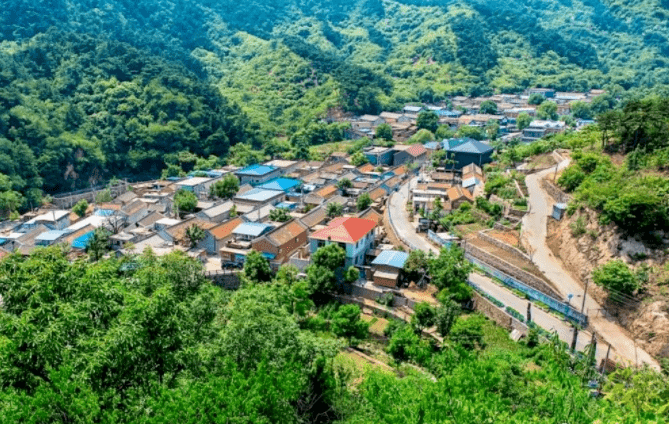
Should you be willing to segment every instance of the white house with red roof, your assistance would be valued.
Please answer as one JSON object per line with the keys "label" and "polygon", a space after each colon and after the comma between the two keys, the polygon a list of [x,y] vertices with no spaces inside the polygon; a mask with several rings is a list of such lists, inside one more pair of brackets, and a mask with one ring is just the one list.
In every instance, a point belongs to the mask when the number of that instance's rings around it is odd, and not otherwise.
{"label": "white house with red roof", "polygon": [[375,240],[375,229],[377,225],[373,220],[355,217],[340,217],[331,221],[326,228],[320,230],[314,233],[309,237],[310,248],[311,254],[315,253],[318,248],[334,243],[338,244],[346,251],[346,267],[353,265],[364,265],[366,252],[370,249]]}

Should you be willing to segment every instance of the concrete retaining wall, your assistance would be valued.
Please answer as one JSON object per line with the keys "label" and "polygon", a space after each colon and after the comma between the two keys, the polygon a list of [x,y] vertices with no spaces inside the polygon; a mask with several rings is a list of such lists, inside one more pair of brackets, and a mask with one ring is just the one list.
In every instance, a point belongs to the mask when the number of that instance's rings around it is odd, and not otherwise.
{"label": "concrete retaining wall", "polygon": [[551,182],[545,179],[541,181],[542,188],[558,203],[568,203],[572,198],[572,196],[568,194],[563,191],[557,186]]}
{"label": "concrete retaining wall", "polygon": [[464,243],[464,248],[466,252],[475,258],[529,286],[543,293],[556,299],[562,299],[561,295],[545,281],[483,250],[468,243]]}
{"label": "concrete retaining wall", "polygon": [[[84,199],[91,203],[95,202],[95,197],[102,191],[106,190],[106,188],[99,188],[101,189],[75,192],[68,194],[59,195],[53,199],[53,204],[59,208],[69,209],[81,200]],[[124,193],[128,190],[129,182],[122,181],[117,185],[109,188],[112,198],[115,198]]]}
{"label": "concrete retaining wall", "polygon": [[508,215],[518,218],[522,219],[528,212],[528,211],[516,209],[515,209],[511,207],[508,210]]}
{"label": "concrete retaining wall", "polygon": [[531,258],[526,254],[520,250],[491,236],[487,234],[490,230],[484,230],[479,232],[479,237],[483,240],[498,247],[515,256],[521,259],[526,260],[531,262]]}
{"label": "concrete retaining wall", "polygon": [[518,330],[523,336],[527,336],[529,332],[528,326],[510,315],[502,309],[496,306],[477,292],[473,292],[474,307],[476,310],[482,313],[502,327],[510,331],[514,330]]}

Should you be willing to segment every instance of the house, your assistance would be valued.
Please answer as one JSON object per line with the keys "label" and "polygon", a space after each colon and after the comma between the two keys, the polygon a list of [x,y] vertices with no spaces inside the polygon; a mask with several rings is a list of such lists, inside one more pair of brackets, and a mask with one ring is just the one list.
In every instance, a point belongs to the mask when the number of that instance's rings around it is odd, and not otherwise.
{"label": "house", "polygon": [[152,209],[150,209],[146,203],[139,199],[136,199],[130,203],[126,203],[122,208],[121,211],[124,215],[125,225],[135,225],[136,223],[152,213]]}
{"label": "house", "polygon": [[192,226],[199,226],[205,233],[205,238],[197,243],[197,247],[203,248],[209,252],[215,252],[214,245],[214,239],[210,237],[207,237],[207,231],[215,227],[216,223],[202,220],[197,218],[193,218],[179,223],[179,224],[172,226],[159,233],[166,240],[172,242],[176,245],[186,246],[190,247],[190,241],[187,236],[187,229]]}
{"label": "house", "polygon": [[370,197],[373,202],[377,202],[383,199],[387,194],[386,190],[382,187],[378,187],[368,192]]}
{"label": "house", "polygon": [[332,197],[337,194],[338,188],[334,185],[331,185],[324,187],[316,191],[314,194],[321,197],[326,200]]}
{"label": "house", "polygon": [[299,220],[293,219],[274,229],[252,242],[252,249],[262,253],[271,263],[280,265],[288,261],[295,251],[307,243],[308,232],[309,228]]}
{"label": "house", "polygon": [[539,94],[546,98],[554,98],[556,93],[556,90],[547,88],[533,88],[528,90],[528,95],[537,94]]}
{"label": "house", "polygon": [[177,190],[184,190],[192,192],[199,197],[204,197],[208,196],[210,187],[217,179],[206,177],[190,177],[176,183]]}
{"label": "house", "polygon": [[389,124],[398,123],[411,123],[412,119],[409,117],[402,114],[396,113],[386,112],[384,112],[380,114],[380,116],[385,122]]}
{"label": "house", "polygon": [[301,162],[296,161],[276,159],[266,163],[266,166],[274,167],[280,169],[280,174],[283,176],[290,174],[296,171]]}
{"label": "house", "polygon": [[363,115],[358,118],[358,121],[361,122],[368,123],[372,127],[376,127],[380,125],[385,123],[385,121],[382,117],[375,115]]}
{"label": "house", "polygon": [[403,108],[403,113],[406,115],[412,116],[416,116],[424,109],[420,106],[414,106],[408,105]]}
{"label": "house", "polygon": [[124,205],[128,204],[134,200],[138,198],[138,195],[132,191],[126,191],[126,192],[116,197],[113,201],[113,203]]}
{"label": "house", "polygon": [[352,265],[364,265],[366,251],[373,245],[375,238],[374,230],[376,227],[376,221],[354,217],[340,217],[331,221],[327,227],[316,232],[309,237],[310,243],[310,250],[312,254],[319,248],[328,244],[335,243],[339,244],[346,252],[346,259],[345,266],[348,267]]}
{"label": "house", "polygon": [[393,157],[394,152],[392,148],[377,146],[374,146],[363,149],[363,155],[368,159],[370,164],[375,165],[391,165]]}
{"label": "house", "polygon": [[405,264],[409,257],[409,253],[391,250],[387,250],[382,252],[371,262],[373,277],[373,284],[379,286],[393,288],[397,287],[400,279],[400,275]]}
{"label": "house", "polygon": [[502,125],[506,123],[506,117],[502,115],[477,114],[475,115],[464,115],[458,118],[458,126],[477,126],[481,127],[486,125],[490,121],[494,121]]}
{"label": "house", "polygon": [[459,169],[473,163],[480,167],[492,161],[492,154],[494,150],[490,145],[477,140],[466,138],[459,139],[444,140],[444,147],[448,157],[454,160],[454,168]]}
{"label": "house", "polygon": [[278,177],[282,174],[282,169],[277,167],[266,165],[255,164],[236,171],[235,174],[240,181],[240,184],[245,184],[258,185]]}
{"label": "house", "polygon": [[49,228],[44,225],[40,224],[32,227],[27,227],[23,226],[16,231],[14,231],[0,237],[0,245],[5,249],[11,252],[18,251],[22,254],[29,254],[35,245],[35,239],[39,236],[49,231]]}
{"label": "house", "polygon": [[204,210],[198,213],[197,216],[205,220],[212,222],[218,223],[222,222],[226,220],[230,217],[230,212],[234,206],[234,202],[228,200],[224,202]]}
{"label": "house", "polygon": [[383,215],[376,211],[374,208],[371,207],[361,212],[356,216],[359,218],[366,219],[374,221],[377,225],[377,228],[381,228],[382,223],[383,219]]}
{"label": "house", "polygon": [[53,210],[37,216],[24,223],[24,227],[29,228],[34,228],[43,225],[52,230],[62,230],[70,226],[70,222],[69,218],[70,212],[66,210]]}
{"label": "house", "polygon": [[262,223],[250,222],[245,222],[233,229],[232,233],[236,240],[250,242],[274,229],[274,225]]}
{"label": "house", "polygon": [[285,178],[281,177],[279,178],[273,179],[258,186],[258,188],[268,190],[275,190],[279,191],[288,192],[297,189],[302,184],[300,180],[289,178]]}
{"label": "house", "polygon": [[220,224],[216,226],[205,231],[207,233],[213,238],[215,245],[213,253],[217,253],[224,247],[226,242],[232,238],[233,236],[232,232],[240,225],[245,221],[241,217],[237,217],[230,220]]}
{"label": "house", "polygon": [[233,200],[237,204],[243,204],[255,206],[260,206],[268,204],[274,205],[281,202],[285,199],[285,191],[269,190],[258,188],[256,188],[242,194],[237,194]]}
{"label": "house", "polygon": [[252,211],[246,213],[242,216],[246,222],[258,222],[262,223],[268,220],[272,211],[277,207],[268,204],[257,208]]}
{"label": "house", "polygon": [[310,229],[312,229],[323,222],[327,219],[327,212],[325,206],[320,206],[313,209],[300,218],[299,218],[302,223],[306,225]]}
{"label": "house", "polygon": [[51,230],[43,233],[34,238],[35,246],[50,246],[58,243],[62,239],[71,232],[68,230]]}
{"label": "house", "polygon": [[414,144],[409,146],[401,145],[397,145],[393,148],[396,152],[393,157],[393,165],[396,166],[409,163],[416,163],[420,164],[424,162],[427,158],[427,149],[423,145],[419,144]]}
{"label": "house", "polygon": [[473,203],[474,199],[473,195],[469,191],[464,189],[460,186],[455,186],[450,188],[447,193],[448,199],[451,205],[451,209],[458,209],[462,203],[468,202],[469,203]]}
{"label": "house", "polygon": [[551,134],[556,134],[565,131],[567,127],[565,123],[561,121],[543,120],[535,120],[530,123],[529,127],[523,130],[522,142],[531,142]]}
{"label": "house", "polygon": [[438,183],[453,184],[455,180],[455,176],[454,173],[450,172],[434,172],[430,174],[430,179],[435,182]]}
{"label": "house", "polygon": [[150,228],[154,228],[155,223],[158,221],[166,218],[165,216],[158,212],[153,212],[147,216],[136,223],[136,227]]}

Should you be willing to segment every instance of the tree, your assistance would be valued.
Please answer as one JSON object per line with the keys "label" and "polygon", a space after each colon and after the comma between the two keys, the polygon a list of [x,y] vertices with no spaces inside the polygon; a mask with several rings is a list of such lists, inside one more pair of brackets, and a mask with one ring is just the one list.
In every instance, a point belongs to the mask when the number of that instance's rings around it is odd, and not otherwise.
{"label": "tree", "polygon": [[423,276],[427,271],[428,261],[426,253],[422,250],[411,250],[403,268],[404,274],[408,281],[417,283],[421,280]]}
{"label": "tree", "polygon": [[175,193],[173,200],[175,210],[181,215],[192,212],[196,209],[198,201],[197,196],[193,192],[181,189]]}
{"label": "tree", "polygon": [[488,100],[484,101],[480,104],[479,113],[484,114],[489,114],[493,115],[497,114],[497,104],[491,100]]}
{"label": "tree", "polygon": [[457,303],[451,300],[448,300],[436,309],[435,318],[435,322],[437,330],[442,337],[448,336],[461,308]]}
{"label": "tree", "polygon": [[335,291],[337,287],[337,278],[335,272],[345,265],[346,252],[338,244],[329,244],[319,248],[312,256],[312,263],[307,267],[306,271],[308,284],[311,292],[316,294],[320,294]]}
{"label": "tree", "polygon": [[419,113],[416,122],[419,129],[425,129],[433,133],[437,130],[439,123],[439,116],[435,112],[430,110],[431,111],[423,111]]}
{"label": "tree", "polygon": [[224,176],[222,180],[216,182],[210,186],[210,196],[225,199],[229,199],[235,196],[235,195],[239,190],[239,180],[234,174],[230,173]]}
{"label": "tree", "polygon": [[369,162],[369,159],[361,152],[357,152],[352,155],[351,154],[350,161],[351,165],[356,166],[360,166]]}
{"label": "tree", "polygon": [[546,99],[543,95],[536,93],[534,93],[529,96],[528,104],[533,105],[541,105]]}
{"label": "tree", "polygon": [[392,128],[389,124],[385,123],[380,125],[376,128],[376,129],[375,133],[376,137],[384,140],[392,140],[393,138]]}
{"label": "tree", "polygon": [[612,260],[593,270],[592,275],[593,281],[598,285],[612,291],[614,295],[620,293],[627,295],[632,295],[639,287],[639,282],[636,276],[627,264],[620,260]]}
{"label": "tree", "polygon": [[485,140],[487,136],[484,129],[477,127],[465,125],[459,128],[456,134],[458,137],[465,138],[471,138],[477,140]]}
{"label": "tree", "polygon": [[360,277],[360,271],[354,266],[350,266],[346,272],[345,277],[345,281],[350,284],[356,282]]}
{"label": "tree", "polygon": [[95,197],[95,204],[111,202],[113,200],[110,189],[104,189],[97,193]]}
{"label": "tree", "polygon": [[231,208],[229,213],[230,217],[230,218],[234,218],[238,216],[237,207],[234,203]]}
{"label": "tree", "polygon": [[251,250],[247,255],[243,270],[245,279],[250,282],[258,284],[271,281],[273,274],[268,260],[259,251]]}
{"label": "tree", "polygon": [[277,222],[285,222],[290,221],[291,217],[288,212],[288,210],[284,208],[276,208],[270,211],[269,219],[272,221]]}
{"label": "tree", "polygon": [[539,119],[558,120],[557,107],[557,103],[550,101],[546,101],[541,104],[537,109],[536,114]]}
{"label": "tree", "polygon": [[358,198],[356,202],[356,206],[358,211],[363,211],[367,209],[372,204],[372,200],[368,193],[362,193]]}
{"label": "tree", "polygon": [[352,188],[353,185],[350,179],[346,178],[343,178],[337,182],[337,188],[342,191],[343,194],[346,194],[348,189]]}
{"label": "tree", "polygon": [[421,302],[416,304],[414,308],[414,312],[411,319],[411,322],[415,329],[419,332],[426,328],[430,327],[434,325],[435,319],[435,310],[429,303],[425,302]]}
{"label": "tree", "polygon": [[106,228],[102,227],[95,229],[92,236],[89,240],[86,246],[86,251],[89,255],[93,261],[99,261],[110,249],[110,232]]}
{"label": "tree", "polygon": [[204,230],[200,226],[193,224],[187,228],[185,234],[189,241],[191,247],[195,247],[199,241],[203,240],[206,235]]}
{"label": "tree", "polygon": [[487,122],[485,128],[486,137],[492,140],[496,140],[499,133],[500,127],[499,122],[491,119]]}
{"label": "tree", "polygon": [[349,340],[349,344],[354,344],[358,340],[362,340],[366,338],[368,334],[369,324],[366,322],[361,320],[361,312],[358,305],[350,304],[346,305],[342,305],[334,314],[331,321],[331,329],[334,334],[339,337],[343,337]]}
{"label": "tree", "polygon": [[455,133],[448,125],[439,125],[439,126],[434,134],[435,139],[438,140],[443,140],[448,139],[454,137]]}
{"label": "tree", "polygon": [[581,101],[575,101],[570,104],[570,109],[572,114],[575,118],[584,119],[592,119],[592,112],[589,104]]}
{"label": "tree", "polygon": [[343,206],[339,203],[335,202],[332,202],[327,204],[326,210],[328,218],[334,218],[342,215],[343,213]]}
{"label": "tree", "polygon": [[432,278],[432,283],[440,289],[447,289],[455,296],[455,300],[463,301],[472,295],[467,282],[473,267],[471,263],[464,257],[464,250],[454,245],[449,248],[443,247],[438,256],[430,260],[428,264],[429,272]]}
{"label": "tree", "polygon": [[486,344],[484,340],[483,326],[486,318],[479,314],[477,314],[467,317],[459,317],[456,321],[451,330],[450,335],[450,339],[467,349],[474,349],[477,347],[481,349],[485,348]]}
{"label": "tree", "polygon": [[85,215],[89,205],[87,201],[83,199],[76,204],[72,207],[72,211],[80,217],[86,216]]}
{"label": "tree", "polygon": [[528,127],[530,127],[529,126],[533,119],[528,113],[524,112],[523,112],[518,115],[518,116],[516,120],[516,124],[518,129],[521,131]]}
{"label": "tree", "polygon": [[434,134],[430,131],[426,129],[421,129],[416,133],[405,143],[410,144],[424,144],[435,139]]}

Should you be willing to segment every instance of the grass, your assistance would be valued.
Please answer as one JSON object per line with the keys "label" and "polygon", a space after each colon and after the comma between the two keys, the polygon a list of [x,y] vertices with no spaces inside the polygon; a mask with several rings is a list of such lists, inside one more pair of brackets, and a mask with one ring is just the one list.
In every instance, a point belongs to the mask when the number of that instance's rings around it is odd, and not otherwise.
{"label": "grass", "polygon": [[367,314],[363,314],[361,317],[362,320],[370,323],[369,331],[373,334],[383,336],[383,333],[389,322],[387,319],[378,317],[371,315]]}

